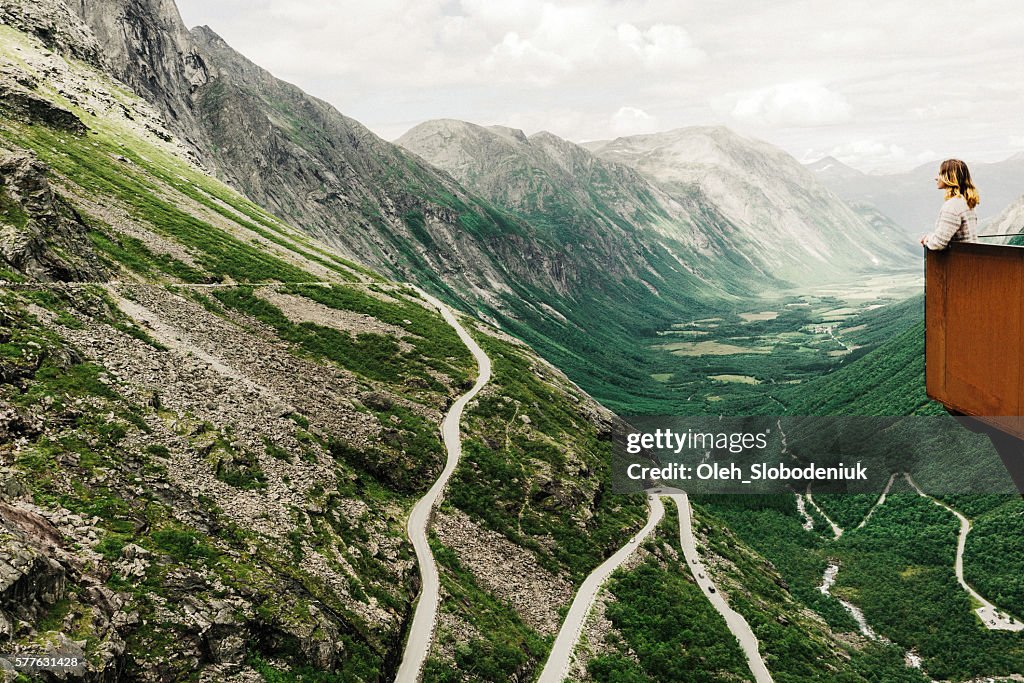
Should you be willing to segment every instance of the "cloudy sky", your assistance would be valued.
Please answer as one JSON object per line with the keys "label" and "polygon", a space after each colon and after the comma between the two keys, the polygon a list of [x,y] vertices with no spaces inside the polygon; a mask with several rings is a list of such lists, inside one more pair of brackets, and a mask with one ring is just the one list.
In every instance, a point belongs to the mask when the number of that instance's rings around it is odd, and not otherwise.
{"label": "cloudy sky", "polygon": [[957,156],[972,161],[996,161],[1024,150],[1024,13],[1018,0],[966,0],[829,2],[821,0],[373,0],[177,0],[187,25],[207,24],[239,51],[279,76],[326,100],[389,140],[423,120],[446,117],[551,132],[578,142],[694,125],[720,124],[779,145],[805,162],[830,154],[868,172],[902,170],[940,157]]}

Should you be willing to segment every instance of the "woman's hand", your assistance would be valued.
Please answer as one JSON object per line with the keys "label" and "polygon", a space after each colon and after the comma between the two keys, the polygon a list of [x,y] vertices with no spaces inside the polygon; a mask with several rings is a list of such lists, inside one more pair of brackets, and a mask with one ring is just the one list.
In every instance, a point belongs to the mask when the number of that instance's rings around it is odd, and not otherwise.
{"label": "woman's hand", "polygon": [[921,237],[919,241],[922,246],[925,246],[930,236],[926,234],[926,235],[921,236]]}

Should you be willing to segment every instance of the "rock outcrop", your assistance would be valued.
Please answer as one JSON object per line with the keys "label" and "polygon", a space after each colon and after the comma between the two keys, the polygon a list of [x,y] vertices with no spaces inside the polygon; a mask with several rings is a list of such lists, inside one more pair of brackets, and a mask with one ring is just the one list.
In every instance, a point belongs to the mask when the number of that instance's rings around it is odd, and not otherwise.
{"label": "rock outcrop", "polygon": [[0,639],[10,639],[18,632],[19,622],[34,623],[43,617],[65,595],[66,575],[65,568],[48,553],[59,543],[59,535],[46,520],[31,512],[0,503],[0,556]]}
{"label": "rock outcrop", "polygon": [[80,0],[72,5],[103,49],[102,57],[107,70],[157,107],[173,125],[173,130],[202,158],[207,158],[208,142],[193,111],[192,97],[197,89],[208,82],[209,76],[205,61],[183,25],[174,0]]}
{"label": "rock outcrop", "polygon": [[84,6],[94,4],[90,1],[78,0],[74,3],[63,0],[3,0],[0,4],[0,24],[5,24],[17,30],[37,37],[49,48],[74,58],[82,60],[99,67],[103,62],[103,51],[93,32],[78,19],[73,8],[74,5]]}
{"label": "rock outcrop", "polygon": [[8,66],[0,70],[0,111],[10,117],[30,123],[39,123],[79,135],[85,132],[86,128],[82,121],[73,113],[55,104],[34,92],[39,84],[38,79],[19,69]]}
{"label": "rock outcrop", "polygon": [[88,229],[74,210],[54,192],[47,178],[49,168],[40,161],[23,152],[0,155],[0,257],[12,269],[37,280],[86,281],[103,279],[104,270],[92,250],[86,235]]}
{"label": "rock outcrop", "polygon": [[[76,550],[76,543],[92,543],[96,537],[91,520],[66,512],[40,508],[5,491],[3,498],[11,502],[0,502],[0,643],[17,642],[34,633],[35,625],[47,622],[58,629],[44,648],[65,657],[77,657],[81,663],[66,670],[60,680],[115,681],[123,669],[126,644],[122,636],[123,627],[138,617],[125,612],[126,597],[102,585],[105,576],[95,563],[99,556],[89,551]],[[71,627],[67,618],[75,604],[89,614],[77,628]],[[5,657],[22,653],[34,655],[44,654],[26,644],[20,644],[5,651]],[[91,662],[86,657],[85,636],[94,639],[94,646],[90,648]]]}

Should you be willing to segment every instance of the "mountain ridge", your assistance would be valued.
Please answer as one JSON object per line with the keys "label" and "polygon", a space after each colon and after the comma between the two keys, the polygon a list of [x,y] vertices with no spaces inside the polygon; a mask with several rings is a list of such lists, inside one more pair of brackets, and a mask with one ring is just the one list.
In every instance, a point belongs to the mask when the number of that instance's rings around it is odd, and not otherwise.
{"label": "mountain ridge", "polygon": [[846,268],[851,270],[887,264],[891,267],[909,264],[910,250],[890,227],[881,231],[869,225],[788,154],[767,143],[741,136],[722,126],[680,128],[662,133],[623,137],[594,148],[597,156],[626,163],[671,191],[686,192],[688,187],[699,186],[738,228],[737,239],[744,250],[766,259],[782,276],[803,283]]}

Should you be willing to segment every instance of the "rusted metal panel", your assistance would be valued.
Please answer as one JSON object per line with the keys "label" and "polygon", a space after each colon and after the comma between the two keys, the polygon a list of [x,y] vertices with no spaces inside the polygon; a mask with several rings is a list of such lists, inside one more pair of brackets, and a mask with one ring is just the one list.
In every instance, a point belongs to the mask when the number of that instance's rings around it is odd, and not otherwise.
{"label": "rusted metal panel", "polygon": [[[1024,407],[1024,373],[1021,368],[1024,350],[1024,249],[1000,245],[974,244],[953,244],[948,250],[926,253],[926,382],[928,395],[956,411],[981,418],[1020,416]],[[1024,422],[1017,419],[992,421],[1002,430],[1024,433]]]}
{"label": "rusted metal panel", "polygon": [[925,262],[925,284],[926,356],[926,385],[929,396],[938,400],[935,395],[945,395],[945,320],[944,313],[946,305],[946,272],[949,251],[935,252],[928,250]]}

